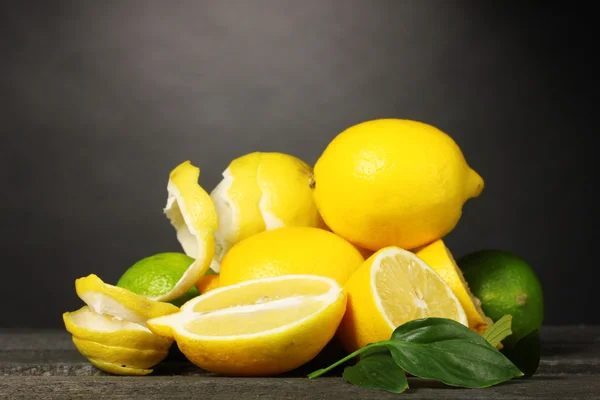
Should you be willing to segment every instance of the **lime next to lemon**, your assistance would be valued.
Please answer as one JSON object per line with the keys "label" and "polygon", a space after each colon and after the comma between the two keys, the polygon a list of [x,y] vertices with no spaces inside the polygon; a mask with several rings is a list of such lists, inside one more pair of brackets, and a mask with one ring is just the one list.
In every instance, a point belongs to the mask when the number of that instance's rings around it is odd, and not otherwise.
{"label": "lime next to lemon", "polygon": [[521,258],[508,252],[496,250],[480,250],[465,256],[457,261],[474,295],[481,300],[483,309],[486,315],[495,321],[507,314],[512,315],[512,335],[502,342],[509,347],[513,345],[519,340],[540,327],[544,316],[544,307],[542,286],[533,269]]}
{"label": "lime next to lemon", "polygon": [[[153,255],[140,260],[133,265],[122,275],[117,284],[118,287],[127,289],[137,294],[149,297],[157,297],[169,292],[177,283],[189,267],[194,261],[194,259],[184,254],[175,252],[166,252]],[[196,287],[192,287],[183,295],[169,302],[177,306],[180,306],[192,298],[200,294]]]}

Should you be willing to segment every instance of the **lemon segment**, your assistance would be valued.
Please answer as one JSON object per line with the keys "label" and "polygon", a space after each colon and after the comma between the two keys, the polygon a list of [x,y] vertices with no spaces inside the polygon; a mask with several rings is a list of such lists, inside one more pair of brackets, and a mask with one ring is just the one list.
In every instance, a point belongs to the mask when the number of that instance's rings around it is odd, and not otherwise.
{"label": "lemon segment", "polygon": [[146,349],[146,350],[106,345],[92,341],[83,339],[73,336],[72,339],[76,347],[84,357],[123,365],[129,368],[138,368],[145,369],[150,368],[162,361],[168,354],[168,350],[160,350]]}
{"label": "lemon segment", "polygon": [[148,375],[154,371],[151,369],[144,369],[127,367],[117,363],[112,363],[91,358],[87,359],[97,368],[101,370],[110,374],[116,375],[133,376],[141,376]]}
{"label": "lemon segment", "polygon": [[175,285],[169,292],[151,299],[159,301],[171,301],[183,295],[206,273],[209,268],[215,252],[215,232],[218,226],[218,221],[215,206],[207,192],[197,183],[201,171],[187,160],[171,171],[167,187],[168,197],[164,212],[177,232],[177,238],[186,254],[194,259],[194,261]]}
{"label": "lemon segment", "polygon": [[486,316],[481,307],[481,301],[472,294],[466,282],[460,269],[456,263],[451,253],[442,240],[440,239],[418,250],[415,254],[437,272],[450,287],[459,300],[466,314],[468,320],[469,328],[481,334],[492,324],[492,320]]}
{"label": "lemon segment", "polygon": [[99,314],[108,314],[123,320],[132,322],[140,325],[145,326],[147,319],[177,312],[179,308],[171,304],[162,302],[154,301],[125,289],[104,283],[98,276],[92,274],[86,277],[80,278],[75,281],[75,286],[78,296],[88,305],[90,309]]}
{"label": "lemon segment", "polygon": [[74,312],[67,312],[63,314],[63,319],[67,331],[78,338],[99,343],[110,346],[124,347],[138,349],[168,350],[173,341],[153,333],[146,327],[135,323],[115,318],[109,315],[95,313],[87,306],[85,306]]}
{"label": "lemon segment", "polygon": [[450,288],[437,273],[411,252],[395,247],[388,247],[377,252],[364,262],[347,282],[345,286],[348,296],[348,308],[338,331],[341,342],[348,352],[353,352],[373,342],[388,340],[395,328],[411,320],[429,317],[440,317],[456,320],[464,325],[468,324],[465,313],[459,301]]}
{"label": "lemon segment", "polygon": [[346,296],[340,285],[332,279],[313,275],[289,275],[254,280],[213,290],[186,303],[179,313],[149,320],[148,325],[153,332],[160,334],[166,332],[174,337],[180,349],[191,362],[208,371],[235,376],[259,376],[274,375],[289,371],[307,362],[318,354],[334,335],[346,308]]}

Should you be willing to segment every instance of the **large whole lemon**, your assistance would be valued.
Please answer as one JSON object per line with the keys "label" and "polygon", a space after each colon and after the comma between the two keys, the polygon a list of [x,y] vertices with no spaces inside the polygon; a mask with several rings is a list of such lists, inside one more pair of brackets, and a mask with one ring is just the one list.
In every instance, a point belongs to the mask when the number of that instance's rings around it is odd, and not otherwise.
{"label": "large whole lemon", "polygon": [[218,228],[215,234],[216,243],[215,256],[211,265],[212,269],[218,273],[221,259],[234,244],[252,235],[268,230],[286,226],[299,226],[322,227],[323,223],[315,204],[309,184],[312,173],[312,167],[296,157],[286,154],[274,152],[253,152],[234,159],[223,173],[223,179],[211,193],[218,215]]}
{"label": "large whole lemon", "polygon": [[221,287],[259,278],[279,276],[293,274],[312,274],[332,278],[342,285],[349,279],[352,274],[364,260],[358,249],[342,238],[331,232],[319,228],[303,227],[284,227],[259,233],[241,241],[231,248],[222,261],[219,282]]}
{"label": "large whole lemon", "polygon": [[379,119],[358,124],[340,133],[328,146],[317,162],[314,169],[313,192],[317,206],[325,222],[335,233],[364,248],[375,250],[392,245],[407,249],[413,249],[441,238],[452,230],[460,218],[463,205],[469,198],[477,197],[483,189],[484,181],[466,162],[460,149],[450,136],[430,125],[410,120],[390,119]]}

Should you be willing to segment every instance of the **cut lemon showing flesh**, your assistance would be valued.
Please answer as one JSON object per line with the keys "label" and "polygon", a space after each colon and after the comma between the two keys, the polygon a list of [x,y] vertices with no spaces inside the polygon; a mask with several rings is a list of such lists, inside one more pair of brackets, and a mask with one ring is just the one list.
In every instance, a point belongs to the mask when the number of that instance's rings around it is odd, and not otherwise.
{"label": "cut lemon showing flesh", "polygon": [[244,239],[261,232],[285,226],[323,227],[323,222],[315,204],[309,182],[313,169],[301,160],[288,154],[273,152],[253,152],[234,159],[223,173],[223,179],[211,193],[218,215],[218,229],[216,233],[216,249],[211,268],[219,273],[221,259],[233,245]]}
{"label": "cut lemon showing flesh", "polygon": [[339,337],[345,349],[350,353],[370,343],[389,339],[394,329],[408,321],[428,317],[439,317],[453,319],[467,326],[467,318],[459,301],[451,289],[440,276],[413,253],[396,247],[388,247],[377,252],[364,262],[346,283],[345,288],[348,295],[348,305],[346,313],[339,327]]}
{"label": "cut lemon showing flesh", "polygon": [[463,276],[452,255],[441,239],[416,251],[416,255],[439,274],[450,287],[461,303],[466,314],[468,321],[469,328],[481,334],[492,324],[492,320],[485,315],[481,307],[481,301],[472,294]]}
{"label": "cut lemon showing flesh", "polygon": [[179,308],[171,304],[162,302],[154,301],[125,289],[104,283],[98,276],[92,274],[86,277],[77,279],[75,282],[76,291],[79,297],[97,314],[107,314],[118,318],[127,321],[141,325],[146,327],[146,320],[150,318],[171,314],[177,312]]}
{"label": "cut lemon showing flesh", "polygon": [[177,238],[186,254],[194,259],[193,263],[189,266],[184,274],[170,291],[151,299],[159,301],[170,301],[184,295],[189,289],[193,287],[200,277],[204,276],[210,266],[215,250],[215,232],[218,226],[216,209],[209,195],[198,183],[200,169],[192,165],[189,161],[185,161],[174,169],[170,174],[167,187],[168,197],[164,212],[177,232]]}
{"label": "cut lemon showing flesh", "polygon": [[116,375],[136,376],[140,376],[147,375],[154,371],[151,369],[144,369],[127,367],[121,364],[108,362],[89,358],[88,360],[97,368],[105,372]]}
{"label": "cut lemon showing flesh", "polygon": [[179,313],[149,320],[148,327],[156,333],[174,337],[181,351],[191,362],[208,371],[235,376],[263,376],[280,374],[295,369],[315,357],[332,338],[346,309],[346,296],[340,285],[330,278],[312,275],[288,275],[278,277],[258,279],[216,289],[187,302]]}

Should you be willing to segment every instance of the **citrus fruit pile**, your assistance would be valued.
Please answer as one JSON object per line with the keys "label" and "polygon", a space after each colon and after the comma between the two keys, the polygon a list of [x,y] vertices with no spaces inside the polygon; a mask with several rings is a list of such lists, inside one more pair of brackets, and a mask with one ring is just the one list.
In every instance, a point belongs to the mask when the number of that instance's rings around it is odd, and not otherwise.
{"label": "citrus fruit pile", "polygon": [[76,280],[76,292],[87,306],[62,316],[78,350],[97,367],[112,374],[139,375],[148,374],[167,354],[173,341],[191,362],[208,371],[233,376],[270,376],[290,371],[310,361],[336,336],[349,354],[374,342],[387,340],[396,328],[412,320],[437,317],[452,320],[482,335],[493,322],[510,313],[514,334],[503,345],[514,343],[539,328],[543,319],[543,300],[540,282],[525,261],[507,252],[481,250],[456,261],[443,240],[459,222],[464,204],[482,193],[485,181],[468,165],[458,145],[449,135],[430,125],[412,120],[382,119],[358,123],[335,136],[313,167],[290,154],[253,152],[232,160],[222,174],[223,178],[210,194],[199,184],[200,170],[188,160],[175,167],[168,176],[165,212],[183,252],[158,253],[142,259],[125,271],[115,287],[93,275]]}

